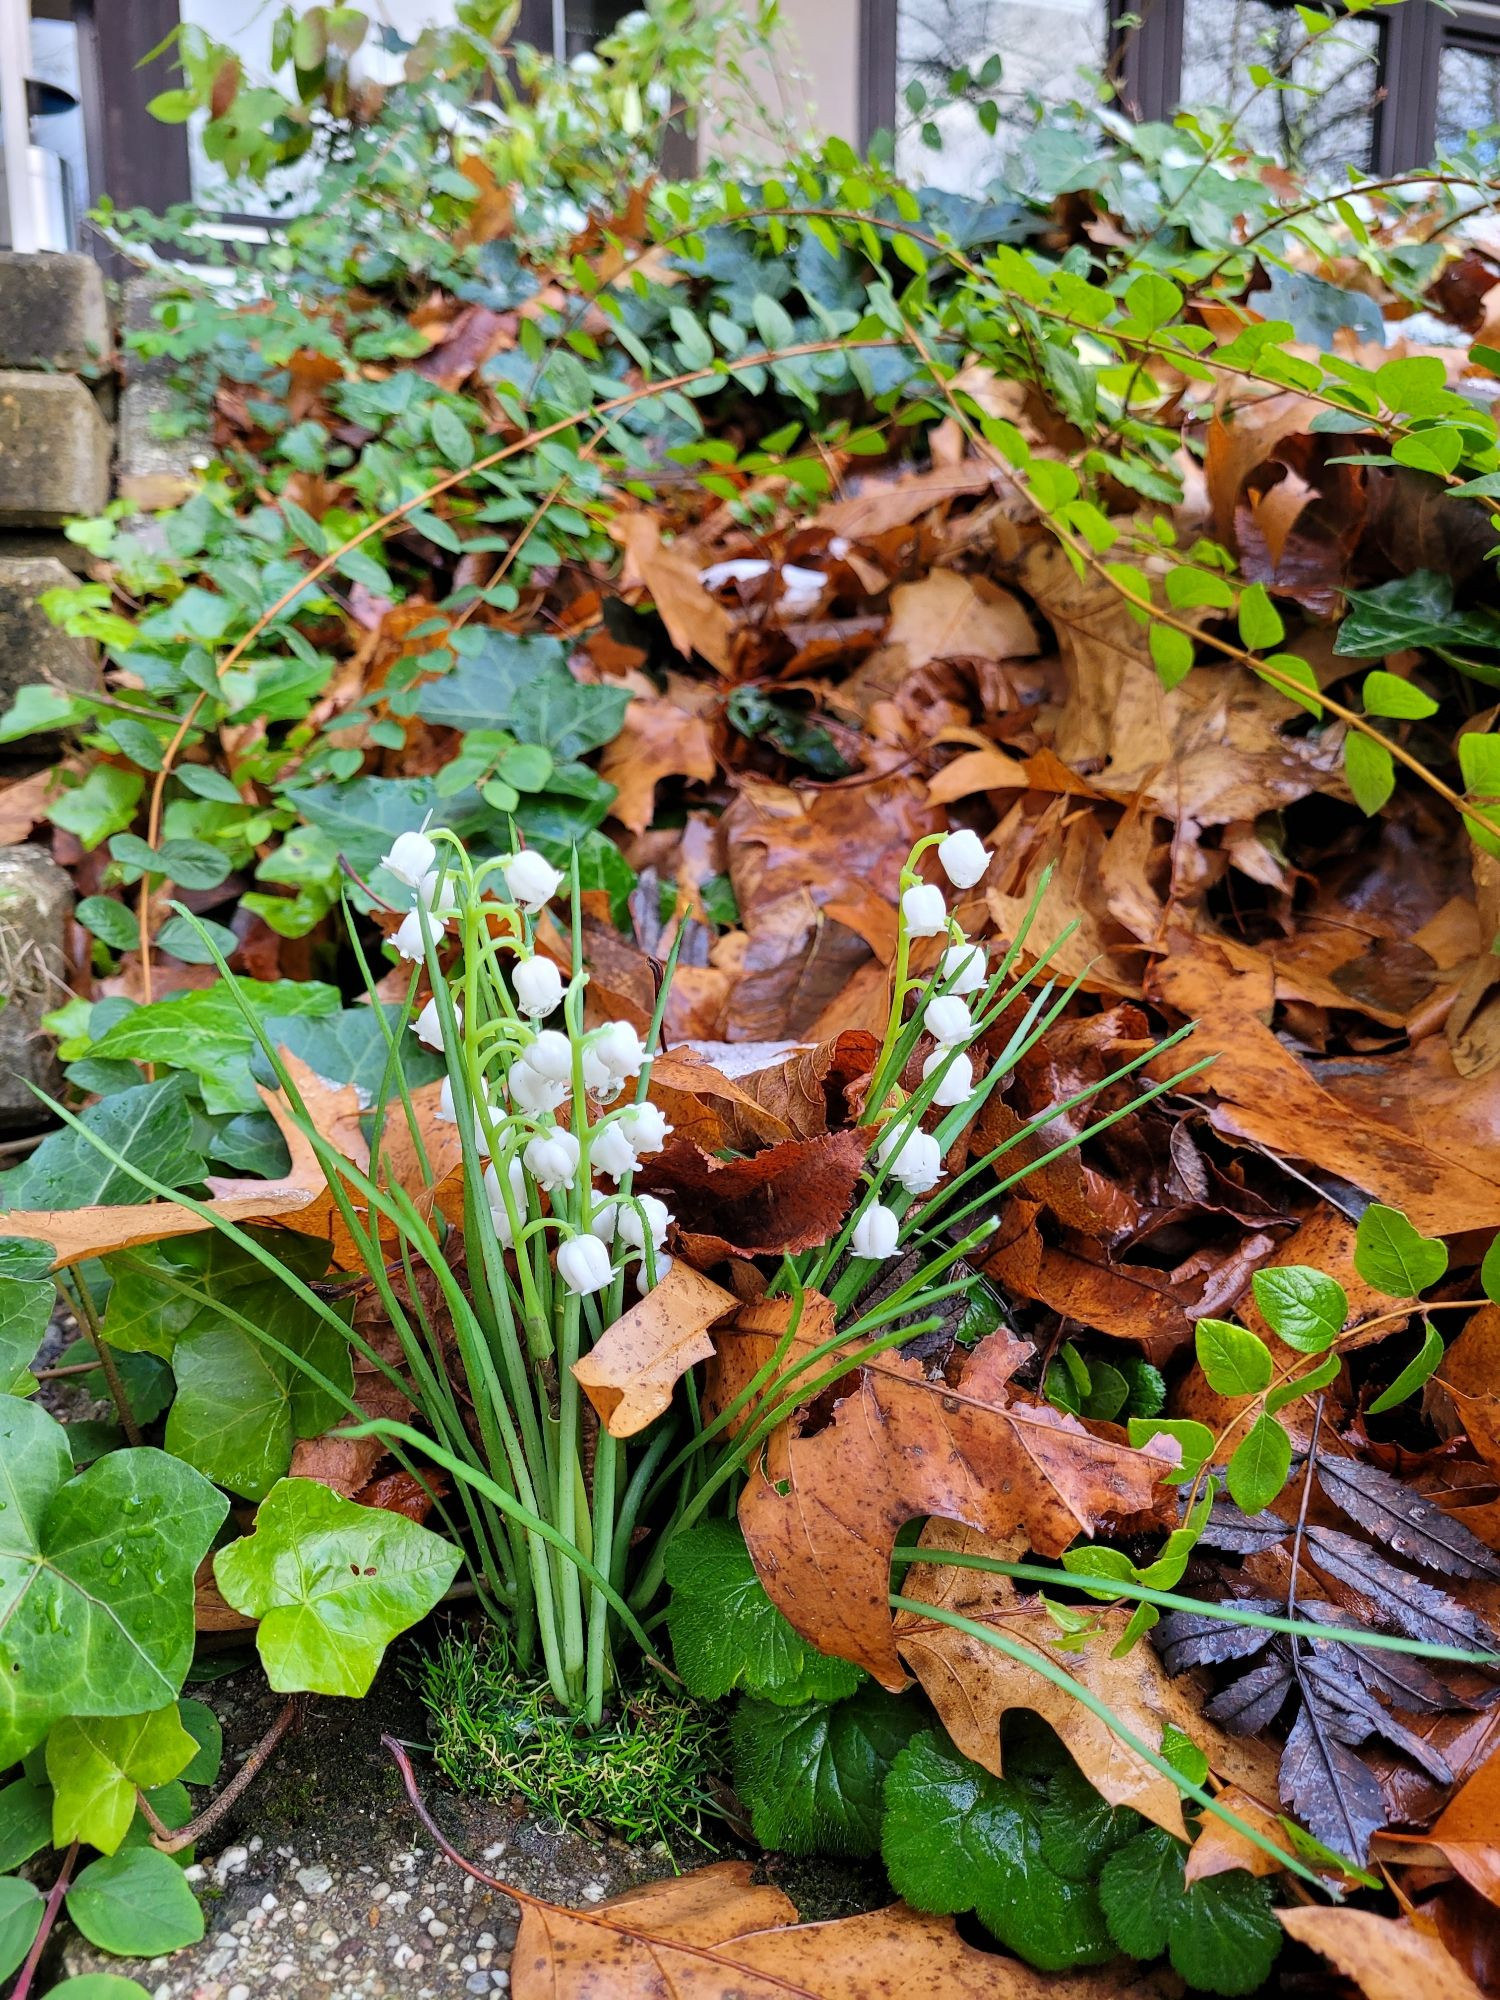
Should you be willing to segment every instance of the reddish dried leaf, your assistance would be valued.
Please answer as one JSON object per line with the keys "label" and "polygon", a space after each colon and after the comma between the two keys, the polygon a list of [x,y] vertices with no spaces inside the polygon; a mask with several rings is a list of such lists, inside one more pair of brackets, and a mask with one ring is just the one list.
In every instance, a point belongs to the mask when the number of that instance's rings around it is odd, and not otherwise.
{"label": "reddish dried leaf", "polygon": [[709,1264],[729,1255],[752,1256],[789,1253],[818,1246],[835,1234],[847,1214],[872,1132],[848,1129],[803,1140],[788,1140],[751,1156],[724,1161],[712,1158],[695,1145],[674,1140],[636,1172],[636,1190],[664,1196],[676,1217],[681,1248],[692,1261]]}

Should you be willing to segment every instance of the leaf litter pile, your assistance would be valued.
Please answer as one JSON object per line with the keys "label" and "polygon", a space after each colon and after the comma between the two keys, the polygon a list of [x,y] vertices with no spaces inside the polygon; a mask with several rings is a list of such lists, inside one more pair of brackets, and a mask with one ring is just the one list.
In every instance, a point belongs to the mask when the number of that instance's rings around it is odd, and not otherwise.
{"label": "leaf litter pile", "polygon": [[[950,1176],[1016,1140],[952,1318],[783,1418],[751,1472],[738,1517],[756,1571],[798,1638],[896,1692],[914,1680],[971,1772],[975,1814],[1001,1812],[1006,1717],[1043,1715],[1110,1816],[1078,1878],[1110,1905],[1161,1903],[1161,1931],[1099,1933],[1148,1960],[1177,1945],[1169,1912],[1217,1874],[1293,1867],[1284,1927],[1369,1995],[1491,1991],[1500,1781],[1496,1678],[1472,1656],[1500,1651],[1500,1022],[1500,865],[1447,795],[1407,777],[1373,796],[1341,737],[1271,679],[1205,659],[1175,685],[1109,579],[1071,564],[1032,501],[954,417],[938,418],[918,462],[829,452],[824,498],[768,480],[754,521],[697,488],[612,498],[614,558],[565,567],[533,591],[524,618],[569,665],[561,692],[609,693],[619,726],[596,763],[613,794],[606,829],[629,869],[584,892],[591,1002],[645,1031],[669,947],[679,951],[652,1088],[674,1131],[636,1186],[671,1200],[680,1272],[655,1312],[619,1322],[579,1378],[612,1434],[639,1432],[701,1362],[707,1412],[728,1406],[788,1333],[746,1272],[834,1235],[865,1162],[856,1120],[886,1026],[901,867],[915,840],[953,824],[982,837],[991,864],[954,910],[971,937],[1053,943],[1047,971],[1077,991],[944,1163]],[[1214,534],[1335,700],[1374,670],[1413,693],[1399,739],[1442,768],[1456,732],[1486,733],[1500,644],[1486,614],[1456,611],[1492,552],[1482,509],[1436,495],[1430,471],[1343,455],[1315,401],[1225,375],[1182,434],[1177,542]],[[799,1930],[787,1899],[731,1862],[587,1913],[523,1901],[517,1993],[1093,1994],[1176,1990],[1165,1971],[1036,1973],[973,1950],[947,1917],[906,1908]],[[347,737],[383,779],[443,772],[479,723],[452,684],[399,754],[381,749],[379,686],[417,620],[356,584],[347,611],[357,641],[333,703],[364,715]],[[18,1184],[7,1232],[50,1240],[64,1263],[109,1253],[169,1270],[202,1225],[104,1187],[82,1208],[36,1172]],[[281,1175],[206,1181],[222,1216],[324,1238],[334,1274],[352,1262],[319,1165],[270,1090],[258,1089],[291,1159]],[[953,1797],[952,1749],[930,1732],[899,1749],[883,1844],[893,1883],[942,1912],[892,1798]],[[291,1468],[370,1504],[423,1509],[374,1440],[301,1439]],[[457,390],[508,336],[449,299],[424,309],[427,360]],[[975,380],[1041,459],[1066,460],[1081,438],[1031,387]],[[460,1156],[431,1082],[415,1094],[431,1157],[409,1183],[461,1218]],[[289,1056],[324,1136],[359,1157],[359,1092],[323,1084],[312,1047]],[[90,998],[200,992],[208,975],[163,953],[153,987],[130,952]],[[1419,353],[1462,385],[1465,347],[1416,348],[1389,299],[1388,347],[1371,356],[1345,327],[1335,345],[1366,364]],[[236,970],[297,980],[301,946],[240,923]],[[40,818],[45,792],[28,778],[0,791],[12,839]],[[1184,1795],[1175,1770],[1232,1814],[1201,1813],[1183,1874]],[[1036,1899],[1073,1879],[1054,1851],[1013,1893]],[[1355,1896],[1340,1908],[1304,1896],[1308,1868]],[[225,394],[219,444],[245,443],[250,418]],[[372,1371],[357,1392],[369,1414],[400,1412]],[[833,1337],[818,1301],[791,1353]],[[1186,1742],[1168,1771],[1130,1746],[1149,1746]],[[236,1619],[205,1585],[199,1625]],[[1465,258],[1500,283],[1500,243]],[[1015,1023],[1000,1022],[976,1056],[993,1062]],[[58,831],[88,890],[95,861]],[[106,1058],[158,1060],[122,1037]],[[538,723],[565,747],[568,713]],[[708,1280],[738,1270],[739,1300]]]}

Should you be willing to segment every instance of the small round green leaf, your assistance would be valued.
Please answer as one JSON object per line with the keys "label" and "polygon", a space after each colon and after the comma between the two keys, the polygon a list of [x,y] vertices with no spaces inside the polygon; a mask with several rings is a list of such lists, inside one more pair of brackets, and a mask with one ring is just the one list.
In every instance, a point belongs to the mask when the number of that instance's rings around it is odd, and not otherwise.
{"label": "small round green leaf", "polygon": [[198,1941],[204,1934],[204,1918],[192,1890],[172,1858],[152,1847],[133,1847],[91,1863],[79,1876],[66,1896],[68,1915],[91,1944],[120,1956],[153,1958]]}
{"label": "small round green leaf", "polygon": [[1439,704],[1408,681],[1380,668],[1366,675],[1362,691],[1365,710],[1368,714],[1393,719],[1420,719],[1437,713]]}
{"label": "small round green leaf", "polygon": [[35,1938],[45,1905],[44,1899],[33,1883],[14,1876],[0,1877],[0,1979],[5,1979],[20,1966]]}
{"label": "small round green leaf", "polygon": [[1377,1289],[1396,1298],[1416,1297],[1443,1276],[1448,1267],[1448,1254],[1443,1242],[1422,1235],[1402,1212],[1378,1203],[1371,1205],[1360,1218],[1357,1229],[1354,1262],[1360,1278]]}
{"label": "small round green leaf", "polygon": [[1329,1347],[1342,1331],[1350,1311],[1346,1293],[1336,1280],[1310,1267],[1289,1266],[1261,1269],[1252,1278],[1252,1290],[1257,1307],[1271,1329],[1288,1346],[1302,1353],[1318,1353]]}
{"label": "small round green leaf", "polygon": [[1269,1350],[1258,1336],[1232,1323],[1208,1317],[1197,1320],[1195,1331],[1195,1346],[1198,1359],[1210,1386],[1218,1393],[1231,1396],[1257,1394],[1269,1385],[1273,1371]]}
{"label": "small round green leaf", "polygon": [[1226,1476],[1231,1497],[1244,1513],[1254,1514],[1264,1511],[1283,1489],[1290,1468],[1291,1446],[1288,1434],[1274,1418],[1263,1414],[1257,1420],[1230,1459]]}
{"label": "small round green leaf", "polygon": [[1440,1364],[1445,1351],[1443,1341],[1437,1329],[1428,1323],[1420,1350],[1389,1386],[1369,1407],[1369,1414],[1379,1414],[1397,1406],[1424,1384]]}

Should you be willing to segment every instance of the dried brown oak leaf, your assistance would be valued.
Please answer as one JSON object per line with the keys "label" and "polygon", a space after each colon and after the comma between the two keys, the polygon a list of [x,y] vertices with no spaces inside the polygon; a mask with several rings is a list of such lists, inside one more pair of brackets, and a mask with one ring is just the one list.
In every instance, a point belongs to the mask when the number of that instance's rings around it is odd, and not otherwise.
{"label": "dried brown oak leaf", "polygon": [[1327,1958],[1371,2000],[1483,2000],[1478,1988],[1436,1937],[1424,1934],[1408,1924],[1351,1908],[1311,1906],[1276,1912],[1287,1931],[1301,1943]]}
{"label": "dried brown oak leaf", "polygon": [[[898,1532],[912,1518],[939,1515],[1000,1538],[1022,1531],[1030,1548],[1055,1556],[1102,1521],[1133,1517],[1141,1527],[1161,1512],[1163,1459],[1092,1432],[1077,1420],[1011,1390],[1010,1379],[1031,1348],[1007,1334],[995,1333],[952,1363],[952,1378],[929,1378],[922,1362],[889,1350],[838,1383],[832,1415],[815,1429],[799,1411],[774,1430],[742,1496],[738,1515],[758,1571],[772,1601],[811,1644],[857,1663],[893,1690],[907,1683],[888,1609],[891,1557]],[[720,1331],[706,1401],[719,1409],[771,1358],[789,1323],[786,1300],[745,1307],[731,1327]],[[833,1307],[816,1295],[808,1297],[779,1374],[833,1336]],[[832,1365],[833,1356],[812,1365],[801,1379],[807,1384]]]}
{"label": "dried brown oak leaf", "polygon": [[1013,1959],[973,1948],[958,1936],[951,1919],[920,1914],[900,1904],[853,1917],[801,1926],[794,1906],[773,1886],[753,1886],[748,1862],[715,1863],[683,1877],[650,1883],[587,1911],[566,1910],[514,1891],[523,1911],[510,1971],[515,2000],[751,2000],[1014,2000],[1111,2000],[1122,1994],[1157,2000],[1177,1991],[1177,1982],[1143,1968],[1122,1974],[1113,1968],[1059,1977],[1034,1971]]}
{"label": "dried brown oak leaf", "polygon": [[691,1261],[703,1264],[731,1255],[790,1254],[822,1244],[835,1234],[847,1213],[872,1131],[848,1129],[772,1146],[749,1157],[720,1162],[689,1142],[673,1140],[634,1175],[635,1190],[665,1196],[676,1218],[680,1248]]}
{"label": "dried brown oak leaf", "polygon": [[[1055,1642],[1063,1637],[1036,1595],[1022,1596],[1007,1577],[965,1568],[923,1565],[908,1572],[902,1594],[993,1627],[1073,1677],[1106,1703],[1139,1739],[1155,1750],[1168,1726],[1186,1733],[1207,1755],[1215,1774],[1260,1799],[1276,1799],[1276,1762],[1266,1747],[1219,1731],[1202,1713],[1202,1692],[1191,1680],[1170,1678],[1150,1647],[1138,1644],[1118,1659],[1113,1652],[1128,1620],[1128,1608],[1110,1607],[1098,1613],[1099,1629],[1080,1652],[1065,1651]],[[1110,1804],[1130,1806],[1180,1838],[1186,1837],[1179,1787],[1134,1753],[1075,1696],[976,1637],[904,1610],[896,1618],[895,1641],[961,1753],[999,1774],[1001,1721],[1007,1711],[1021,1706],[1040,1715],[1055,1729],[1090,1782]],[[946,1550],[1016,1559],[1030,1535],[1017,1530],[997,1543],[938,1522],[924,1533],[923,1547]]]}

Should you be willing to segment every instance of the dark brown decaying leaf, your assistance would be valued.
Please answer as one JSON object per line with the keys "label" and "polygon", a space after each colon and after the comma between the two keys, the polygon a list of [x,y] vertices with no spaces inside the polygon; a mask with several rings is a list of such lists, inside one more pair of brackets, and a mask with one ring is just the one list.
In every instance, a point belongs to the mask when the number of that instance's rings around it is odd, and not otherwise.
{"label": "dark brown decaying leaf", "polygon": [[1289,1733],[1281,1763],[1281,1791],[1284,1799],[1321,1842],[1361,1864],[1367,1856],[1370,1838],[1385,1824],[1386,1812],[1380,1786],[1372,1771],[1309,1705],[1303,1705]]}
{"label": "dark brown decaying leaf", "polygon": [[1422,1566],[1452,1575],[1500,1581],[1500,1559],[1449,1513],[1368,1461],[1322,1453],[1316,1463],[1317,1482],[1332,1503],[1382,1543]]}
{"label": "dark brown decaying leaf", "polygon": [[635,1189],[667,1197],[677,1221],[678,1238],[685,1255],[702,1265],[730,1255],[749,1256],[797,1252],[823,1243],[836,1233],[849,1208],[871,1135],[869,1130],[844,1129],[803,1140],[789,1140],[742,1159],[716,1160],[689,1142],[673,1139],[635,1175]]}
{"label": "dark brown decaying leaf", "polygon": [[1366,1544],[1337,1530],[1314,1525],[1305,1531],[1310,1558],[1329,1575],[1371,1599],[1385,1621],[1414,1639],[1482,1651],[1494,1650],[1499,1636],[1484,1617],[1460,1604],[1448,1594],[1389,1563]]}

